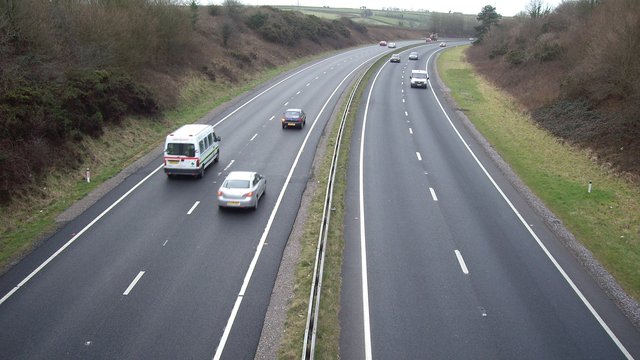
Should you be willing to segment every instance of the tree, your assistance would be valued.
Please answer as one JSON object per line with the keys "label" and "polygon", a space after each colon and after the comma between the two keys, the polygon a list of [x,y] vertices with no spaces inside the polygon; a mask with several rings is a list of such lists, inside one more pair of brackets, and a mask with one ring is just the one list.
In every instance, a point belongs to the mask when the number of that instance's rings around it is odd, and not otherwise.
{"label": "tree", "polygon": [[490,5],[485,5],[482,9],[480,13],[478,14],[477,19],[480,23],[479,25],[474,27],[476,34],[477,39],[478,42],[482,41],[483,36],[487,33],[492,25],[497,25],[502,16],[496,12],[496,8]]}
{"label": "tree", "polygon": [[547,4],[546,6],[542,0],[530,0],[529,4],[526,7],[526,12],[529,16],[529,17],[533,19],[543,17],[551,13],[551,9]]}

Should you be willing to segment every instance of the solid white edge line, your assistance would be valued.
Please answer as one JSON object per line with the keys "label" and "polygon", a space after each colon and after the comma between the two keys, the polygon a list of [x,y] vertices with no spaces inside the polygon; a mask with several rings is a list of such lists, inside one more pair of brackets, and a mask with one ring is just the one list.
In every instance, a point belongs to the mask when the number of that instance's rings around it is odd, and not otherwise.
{"label": "solid white edge line", "polygon": [[124,194],[87,225],[60,248],[26,277],[15,287],[0,300],[0,305],[6,301],[13,293],[23,286],[40,271],[69,246],[74,242],[92,226],[136,189],[164,166],[163,163],[154,170]]}
{"label": "solid white edge line", "polygon": [[435,190],[431,187],[429,187],[430,192],[434,201],[438,201],[438,199],[436,195]]}
{"label": "solid white edge line", "polygon": [[469,274],[469,271],[461,254],[459,250],[455,249],[457,250],[454,250],[456,256],[460,266],[464,274]]}
{"label": "solid white edge line", "polygon": [[366,246],[365,217],[364,206],[364,151],[366,127],[368,119],[368,112],[372,94],[376,82],[379,75],[386,65],[385,62],[380,68],[373,80],[367,99],[362,126],[359,159],[359,201],[360,235],[361,265],[363,313],[363,324],[365,355],[365,360],[372,360],[371,332],[370,325],[370,313],[368,291],[367,259]]}
{"label": "solid white edge line", "polygon": [[200,201],[196,201],[194,204],[187,213],[187,215],[191,215],[192,213],[195,209],[200,203]]}
{"label": "solid white edge line", "polygon": [[[613,332],[604,321],[568,275],[542,242],[505,194],[477,157],[468,144],[464,139],[444,109],[432,86],[430,86],[431,91],[439,106],[449,123],[460,140],[464,145],[475,161],[499,193],[543,251],[562,276],[605,331],[607,333],[627,359],[634,359],[631,355]],[[436,53],[432,53],[428,58],[426,67],[428,68],[428,64],[431,58]],[[427,81],[431,84],[430,80]]]}
{"label": "solid white edge line", "polygon": [[130,284],[123,294],[125,296],[129,294],[132,290],[143,275],[144,275],[145,271],[140,271],[134,279]]}
{"label": "solid white edge line", "polygon": [[420,153],[418,152],[416,152],[417,159],[420,161],[422,161],[422,158]]}
{"label": "solid white edge line", "polygon": [[352,74],[366,63],[379,56],[375,55],[362,63],[345,76],[327,99],[323,106],[314,120],[302,143],[275,204],[262,235],[253,258],[246,273],[239,293],[229,318],[224,328],[223,334],[217,347],[213,360],[219,360],[224,350],[226,343],[245,294],[245,292],[248,287],[254,270],[269,233],[282,199],[283,198],[306,144],[316,125],[318,120],[333,97],[342,85]]}

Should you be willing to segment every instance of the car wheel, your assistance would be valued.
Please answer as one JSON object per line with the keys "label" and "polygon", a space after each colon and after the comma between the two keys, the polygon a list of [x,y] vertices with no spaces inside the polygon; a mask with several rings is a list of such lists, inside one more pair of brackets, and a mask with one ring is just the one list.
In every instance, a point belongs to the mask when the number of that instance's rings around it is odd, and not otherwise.
{"label": "car wheel", "polygon": [[253,206],[252,210],[255,211],[258,209],[259,199],[260,198],[256,198],[256,201],[254,207]]}
{"label": "car wheel", "polygon": [[197,178],[203,178],[205,171],[204,165],[201,170],[199,172],[197,176]]}

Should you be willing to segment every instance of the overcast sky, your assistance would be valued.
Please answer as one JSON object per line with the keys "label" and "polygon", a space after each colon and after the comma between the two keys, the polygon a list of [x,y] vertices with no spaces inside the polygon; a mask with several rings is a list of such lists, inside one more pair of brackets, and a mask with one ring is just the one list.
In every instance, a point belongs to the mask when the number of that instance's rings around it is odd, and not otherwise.
{"label": "overcast sky", "polygon": [[[324,6],[350,8],[358,8],[365,6],[370,9],[379,9],[393,7],[410,10],[426,10],[438,12],[460,12],[466,14],[478,14],[485,5],[491,5],[495,7],[498,13],[504,16],[512,16],[525,9],[530,0],[240,0],[241,3],[248,5],[290,5],[311,6],[320,7]],[[563,1],[561,0],[543,0],[543,3],[553,8]],[[199,4],[221,4],[223,0],[199,0]]]}

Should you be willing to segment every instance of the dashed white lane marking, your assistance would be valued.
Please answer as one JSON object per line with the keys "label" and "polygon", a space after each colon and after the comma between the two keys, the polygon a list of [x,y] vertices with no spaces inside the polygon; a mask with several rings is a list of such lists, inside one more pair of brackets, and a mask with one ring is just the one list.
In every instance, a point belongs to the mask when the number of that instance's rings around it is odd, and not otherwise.
{"label": "dashed white lane marking", "polygon": [[317,75],[315,78],[316,80],[320,78],[318,77]]}
{"label": "dashed white lane marking", "polygon": [[409,128],[409,133],[412,134],[413,134],[412,128]]}
{"label": "dashed white lane marking", "polygon": [[469,271],[461,254],[459,250],[455,250],[455,254],[459,262],[461,268],[464,274],[469,274]]}
{"label": "dashed white lane marking", "polygon": [[422,158],[420,153],[418,152],[416,152],[416,155],[419,161],[422,161]]}
{"label": "dashed white lane marking", "polygon": [[229,164],[222,170],[225,171],[230,167],[231,167],[234,162],[235,162],[235,160],[231,160]]}
{"label": "dashed white lane marking", "polygon": [[140,279],[145,273],[145,271],[140,271],[122,295],[126,295],[125,296],[129,294],[135,286]]}
{"label": "dashed white lane marking", "polygon": [[169,240],[167,239],[163,244],[162,246],[165,247],[167,244]]}
{"label": "dashed white lane marking", "polygon": [[270,121],[271,121],[275,118],[275,114],[274,116],[271,116],[269,120]]}
{"label": "dashed white lane marking", "polygon": [[404,89],[401,89],[401,92],[404,93]]}
{"label": "dashed white lane marking", "polygon": [[192,213],[195,209],[200,203],[200,201],[196,201],[189,211],[188,211],[187,215],[191,215]]}
{"label": "dashed white lane marking", "polygon": [[298,95],[302,92],[300,91],[299,91],[295,94]]}
{"label": "dashed white lane marking", "polygon": [[405,112],[405,116],[408,116],[408,112],[406,110]]}
{"label": "dashed white lane marking", "polygon": [[310,83],[307,83],[306,85],[307,87],[310,86]]}
{"label": "dashed white lane marking", "polygon": [[253,141],[258,135],[258,133],[257,133],[255,134],[254,134],[250,140],[251,141]]}
{"label": "dashed white lane marking", "polygon": [[285,105],[283,106],[287,106],[289,103],[289,102],[287,102],[283,104]]}
{"label": "dashed white lane marking", "polygon": [[438,199],[436,195],[435,191],[431,186],[429,189],[432,197],[434,201],[438,201]]}
{"label": "dashed white lane marking", "polygon": [[403,97],[402,102],[405,103],[405,99]]}

